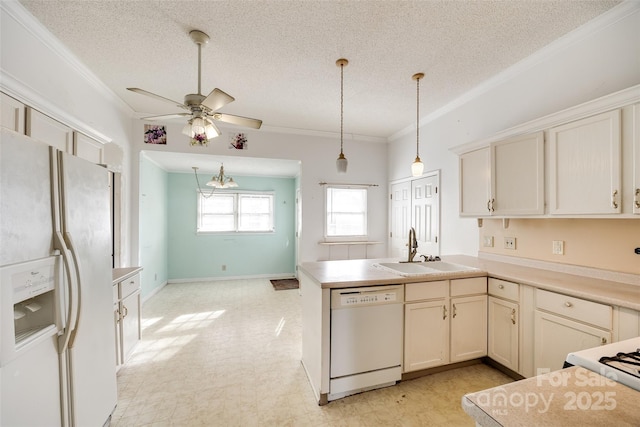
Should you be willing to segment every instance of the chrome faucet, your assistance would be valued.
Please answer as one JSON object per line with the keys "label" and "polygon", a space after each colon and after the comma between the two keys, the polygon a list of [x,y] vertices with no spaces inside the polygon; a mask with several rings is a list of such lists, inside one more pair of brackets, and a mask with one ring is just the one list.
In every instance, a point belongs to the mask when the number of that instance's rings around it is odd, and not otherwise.
{"label": "chrome faucet", "polygon": [[408,251],[408,261],[406,262],[413,262],[413,260],[417,253],[418,244],[417,242],[415,228],[411,227],[409,232]]}

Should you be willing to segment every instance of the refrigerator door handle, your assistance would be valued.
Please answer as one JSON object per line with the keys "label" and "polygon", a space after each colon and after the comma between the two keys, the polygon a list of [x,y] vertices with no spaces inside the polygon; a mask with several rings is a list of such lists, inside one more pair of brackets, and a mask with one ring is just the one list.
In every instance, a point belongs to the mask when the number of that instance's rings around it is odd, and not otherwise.
{"label": "refrigerator door handle", "polygon": [[58,337],[58,353],[62,354],[67,350],[71,332],[75,327],[75,321],[77,317],[76,311],[77,305],[74,301],[76,297],[76,291],[77,287],[75,274],[71,274],[70,259],[69,250],[60,231],[56,231],[54,234],[54,248],[60,251],[69,285],[67,289],[68,295],[68,302],[67,315],[63,334]]}
{"label": "refrigerator door handle", "polygon": [[73,240],[70,232],[65,232],[64,236],[73,258],[73,262],[76,276],[75,287],[75,300],[74,304],[75,312],[73,327],[70,332],[68,343],[68,347],[72,349],[80,321],[81,301],[82,300],[81,293],[81,287],[82,289],[80,266],[78,259],[77,251],[73,243]]}

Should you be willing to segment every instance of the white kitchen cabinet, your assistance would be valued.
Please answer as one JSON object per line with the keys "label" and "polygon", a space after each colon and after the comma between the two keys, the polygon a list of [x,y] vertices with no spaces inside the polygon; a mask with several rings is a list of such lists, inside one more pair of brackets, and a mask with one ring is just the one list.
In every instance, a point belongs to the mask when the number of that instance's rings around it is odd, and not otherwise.
{"label": "white kitchen cabinet", "polygon": [[74,132],[74,155],[96,164],[104,164],[104,148],[103,144],[79,132]]}
{"label": "white kitchen cabinet", "polygon": [[486,356],[487,318],[487,279],[483,277],[445,281],[411,283],[405,284],[405,329],[404,352],[404,373]]}
{"label": "white kitchen cabinet", "polygon": [[65,125],[29,107],[26,110],[26,134],[29,136],[70,154],[74,154],[73,145],[73,130]]}
{"label": "white kitchen cabinet", "polygon": [[519,311],[519,307],[517,303],[489,296],[488,301],[488,356],[492,359],[504,366],[516,372],[519,370],[519,333],[518,329],[519,321],[518,317]]}
{"label": "white kitchen cabinet", "polygon": [[25,105],[19,101],[5,94],[0,92],[0,126],[4,127],[24,135],[25,129]]}
{"label": "white kitchen cabinet", "polygon": [[489,147],[460,155],[460,215],[465,216],[511,216],[544,214],[544,135],[542,131],[490,143]]}
{"label": "white kitchen cabinet", "polygon": [[519,293],[519,284],[489,277],[488,282],[488,346],[487,353],[490,358],[515,372],[519,371],[520,320]]}
{"label": "white kitchen cabinet", "polygon": [[547,291],[536,289],[535,331],[535,345],[534,363],[537,374],[541,370],[561,370],[568,353],[610,343],[612,339],[612,307],[598,303]]}
{"label": "white kitchen cabinet", "polygon": [[459,158],[460,188],[460,215],[473,217],[490,215],[491,181],[490,148],[485,148],[461,154]]}
{"label": "white kitchen cabinet", "polygon": [[491,195],[490,206],[492,215],[508,216],[544,214],[544,132],[530,134],[492,143],[491,147]]}
{"label": "white kitchen cabinet", "polygon": [[549,213],[553,215],[610,214],[621,214],[621,126],[621,110],[615,110],[549,129]]}
{"label": "white kitchen cabinet", "polygon": [[405,339],[404,362],[404,371],[409,372],[447,364],[449,360],[449,333],[448,302],[446,298],[431,301],[415,303],[405,305]]}
{"label": "white kitchen cabinet", "polygon": [[452,363],[479,358],[487,355],[487,294],[465,297],[457,297],[451,299],[451,326],[450,335],[451,339],[450,352],[450,362]]}
{"label": "white kitchen cabinet", "polygon": [[117,361],[118,365],[124,364],[141,338],[141,310],[140,273],[127,277],[114,285],[114,312],[117,343]]}
{"label": "white kitchen cabinet", "polygon": [[614,323],[615,326],[614,331],[615,335],[614,338],[616,341],[620,341],[640,336],[640,312],[628,308],[620,307],[616,307],[614,310],[614,315],[616,320]]}

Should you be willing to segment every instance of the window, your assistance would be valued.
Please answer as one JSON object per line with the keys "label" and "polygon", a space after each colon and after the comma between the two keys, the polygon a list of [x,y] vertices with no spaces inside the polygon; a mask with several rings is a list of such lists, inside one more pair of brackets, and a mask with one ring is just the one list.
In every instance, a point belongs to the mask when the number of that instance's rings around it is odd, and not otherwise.
{"label": "window", "polygon": [[366,238],[367,234],[367,189],[359,188],[337,187],[326,187],[326,237],[333,237]]}
{"label": "window", "polygon": [[226,192],[215,193],[207,198],[198,191],[198,213],[197,232],[274,232],[274,194],[269,192]]}

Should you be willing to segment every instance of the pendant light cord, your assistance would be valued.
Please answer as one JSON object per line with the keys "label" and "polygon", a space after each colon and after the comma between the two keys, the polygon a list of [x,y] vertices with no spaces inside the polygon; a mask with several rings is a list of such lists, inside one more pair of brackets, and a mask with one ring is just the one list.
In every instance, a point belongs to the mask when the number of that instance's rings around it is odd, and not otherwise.
{"label": "pendant light cord", "polygon": [[416,78],[417,86],[417,92],[416,113],[416,138],[417,136],[416,145],[416,155],[417,159],[419,156],[419,98],[420,78]]}
{"label": "pendant light cord", "polygon": [[341,107],[340,115],[341,117],[341,121],[340,125],[341,127],[340,131],[341,141],[341,149],[340,153],[343,154],[343,76],[344,64],[340,64],[341,72],[341,95],[340,99]]}

